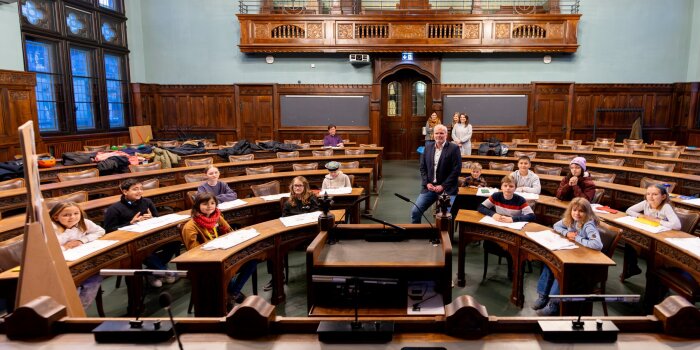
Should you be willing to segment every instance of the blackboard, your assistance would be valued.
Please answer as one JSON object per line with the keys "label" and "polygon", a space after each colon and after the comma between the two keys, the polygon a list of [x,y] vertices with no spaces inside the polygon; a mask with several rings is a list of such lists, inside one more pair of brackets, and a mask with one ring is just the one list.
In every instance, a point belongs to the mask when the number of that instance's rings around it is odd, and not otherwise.
{"label": "blackboard", "polygon": [[457,111],[465,113],[469,116],[470,124],[475,125],[506,125],[527,126],[528,102],[527,95],[445,95],[443,102],[443,122],[447,125],[451,125],[452,121],[452,115]]}
{"label": "blackboard", "polygon": [[281,122],[282,126],[313,126],[334,124],[340,126],[369,126],[369,96],[363,95],[350,96],[340,95],[282,95],[280,98]]}

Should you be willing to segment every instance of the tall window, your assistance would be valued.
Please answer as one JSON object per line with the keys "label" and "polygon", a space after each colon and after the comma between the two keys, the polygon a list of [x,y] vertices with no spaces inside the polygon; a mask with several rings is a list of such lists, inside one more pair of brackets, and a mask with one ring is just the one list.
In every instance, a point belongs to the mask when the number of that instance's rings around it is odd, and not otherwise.
{"label": "tall window", "polygon": [[397,116],[401,115],[401,83],[394,81],[387,85],[388,100],[387,105],[387,116]]}
{"label": "tall window", "polygon": [[413,116],[426,116],[426,97],[427,83],[420,81],[418,81],[413,84],[412,95],[412,108]]}
{"label": "tall window", "polygon": [[39,130],[43,133],[58,134],[104,131],[128,127],[129,95],[129,82],[124,9],[122,0],[20,0],[19,5],[25,53],[26,71],[36,72],[37,82],[36,88]]}

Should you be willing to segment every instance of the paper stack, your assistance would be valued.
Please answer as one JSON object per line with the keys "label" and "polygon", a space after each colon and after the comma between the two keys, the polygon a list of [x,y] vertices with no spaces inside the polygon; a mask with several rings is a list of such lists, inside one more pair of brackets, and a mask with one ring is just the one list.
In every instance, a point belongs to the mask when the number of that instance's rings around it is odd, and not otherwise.
{"label": "paper stack", "polygon": [[138,222],[138,223],[120,228],[120,230],[141,233],[164,226],[169,224],[187,220],[191,217],[187,215],[173,214],[169,214],[167,215],[161,216]]}
{"label": "paper stack", "polygon": [[245,205],[247,204],[247,202],[240,199],[235,199],[237,200],[221,203],[217,207],[221,210],[225,210]]}
{"label": "paper stack", "polygon": [[529,222],[520,222],[506,223],[495,220],[493,217],[488,216],[484,216],[479,222],[480,222],[495,226],[511,228],[512,229],[520,230]]}
{"label": "paper stack", "polygon": [[248,240],[257,236],[261,234],[253,228],[244,229],[232,232],[223,236],[217,238],[203,245],[202,250],[228,249]]}
{"label": "paper stack", "polygon": [[98,251],[110,246],[120,241],[117,240],[97,240],[86,243],[74,248],[63,251],[64,259],[67,261],[74,261]]}
{"label": "paper stack", "polygon": [[526,232],[526,235],[532,239],[539,244],[552,251],[557,250],[575,249],[579,247],[573,242],[560,235],[550,230],[543,230],[545,231],[531,232]]}
{"label": "paper stack", "polygon": [[308,213],[291,216],[285,217],[281,217],[280,220],[286,227],[289,227],[314,223],[318,222],[318,218],[322,211],[316,211],[314,212]]}
{"label": "paper stack", "polygon": [[348,194],[352,193],[352,188],[350,187],[340,187],[342,188],[320,190],[319,196],[320,195],[324,195],[326,194],[331,195],[335,195]]}

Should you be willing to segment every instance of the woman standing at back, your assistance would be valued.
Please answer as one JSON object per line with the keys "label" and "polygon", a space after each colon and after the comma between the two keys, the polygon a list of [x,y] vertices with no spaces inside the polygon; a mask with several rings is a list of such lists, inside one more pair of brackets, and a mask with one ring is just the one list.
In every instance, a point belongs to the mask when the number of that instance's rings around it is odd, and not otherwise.
{"label": "woman standing at back", "polygon": [[465,114],[461,114],[459,117],[459,122],[453,127],[452,132],[452,138],[453,142],[460,146],[461,154],[464,155],[471,155],[472,147],[471,143],[472,131],[472,127],[469,123],[469,117]]}

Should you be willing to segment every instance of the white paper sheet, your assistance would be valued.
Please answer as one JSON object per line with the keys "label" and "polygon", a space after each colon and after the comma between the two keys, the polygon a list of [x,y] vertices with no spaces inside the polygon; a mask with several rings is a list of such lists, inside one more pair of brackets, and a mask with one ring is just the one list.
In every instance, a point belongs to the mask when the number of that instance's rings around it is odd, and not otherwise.
{"label": "white paper sheet", "polygon": [[253,228],[248,229],[244,229],[232,232],[223,236],[217,238],[203,245],[202,250],[228,249],[248,240],[260,235],[258,231]]}
{"label": "white paper sheet", "polygon": [[277,201],[283,198],[289,197],[291,195],[288,193],[280,193],[280,194],[264,196],[259,197],[266,201]]}
{"label": "white paper sheet", "polygon": [[502,227],[507,227],[513,229],[520,230],[529,222],[520,222],[506,223],[495,220],[493,217],[488,216],[484,216],[479,222],[485,223],[491,225]]}
{"label": "white paper sheet", "polygon": [[636,218],[631,216],[626,216],[615,219],[615,221],[637,228],[649,232],[654,233],[658,233],[671,230],[670,229],[661,225],[657,226],[653,226],[645,224],[636,220]]}
{"label": "white paper sheet", "polygon": [[514,192],[517,194],[521,196],[527,200],[537,200],[539,199],[539,195],[534,193],[522,192]]}
{"label": "white paper sheet", "polygon": [[173,214],[169,214],[162,216],[153,218],[139,222],[138,223],[120,228],[120,230],[141,233],[164,226],[169,224],[187,220],[191,217],[187,215]]}
{"label": "white paper sheet", "polygon": [[289,227],[308,224],[317,222],[319,216],[323,213],[320,211],[314,211],[316,212],[307,213],[291,216],[284,217],[280,217],[280,221],[287,227]]}
{"label": "white paper sheet", "polygon": [[237,200],[221,203],[217,207],[221,210],[225,210],[245,205],[247,204],[247,202],[240,199],[235,199]]}
{"label": "white paper sheet", "polygon": [[352,188],[350,187],[340,187],[342,188],[328,189],[322,190],[320,191],[320,195],[324,195],[326,194],[331,195],[335,195],[348,194],[352,193]]}
{"label": "white paper sheet", "polygon": [[668,243],[691,252],[695,255],[696,258],[700,259],[700,237],[694,237],[690,238],[665,238]]}
{"label": "white paper sheet", "polygon": [[118,240],[98,240],[86,243],[74,248],[63,251],[64,259],[67,261],[74,261],[86,256],[95,252],[103,249],[119,242]]}
{"label": "white paper sheet", "polygon": [[493,194],[500,191],[500,189],[496,188],[487,187],[477,188],[476,195],[478,196],[485,197],[489,197]]}
{"label": "white paper sheet", "polygon": [[684,200],[681,202],[686,203],[692,205],[700,206],[700,198],[695,198],[693,199]]}
{"label": "white paper sheet", "polygon": [[561,235],[550,230],[543,230],[545,231],[530,232],[526,232],[526,235],[541,245],[552,251],[556,250],[575,249],[579,247],[575,243],[570,241],[566,238]]}

